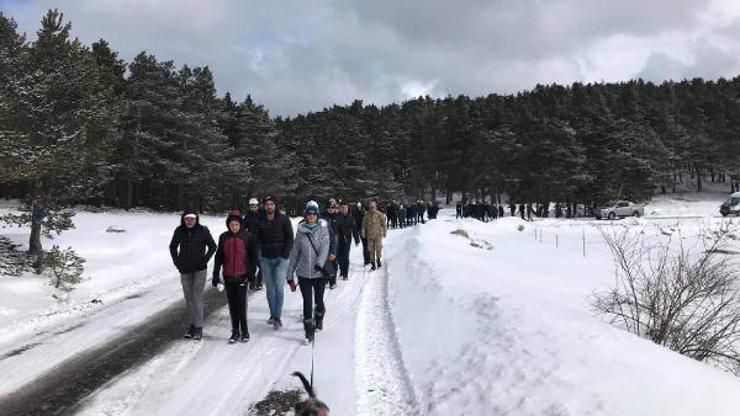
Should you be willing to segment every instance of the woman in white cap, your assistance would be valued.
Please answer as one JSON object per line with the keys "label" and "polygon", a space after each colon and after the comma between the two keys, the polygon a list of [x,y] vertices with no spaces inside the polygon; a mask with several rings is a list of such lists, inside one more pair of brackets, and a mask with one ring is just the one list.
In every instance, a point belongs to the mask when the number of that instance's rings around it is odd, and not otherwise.
{"label": "woman in white cap", "polygon": [[[309,201],[305,209],[304,220],[299,223],[289,261],[287,279],[292,291],[295,291],[296,285],[294,275],[298,275],[298,281],[303,299],[303,312],[306,343],[313,342],[315,330],[323,330],[323,319],[326,311],[324,303],[324,291],[329,279],[323,272],[329,251],[330,241],[328,225],[325,221],[319,219],[319,205],[314,201]],[[315,301],[316,307],[314,312],[313,306]]]}

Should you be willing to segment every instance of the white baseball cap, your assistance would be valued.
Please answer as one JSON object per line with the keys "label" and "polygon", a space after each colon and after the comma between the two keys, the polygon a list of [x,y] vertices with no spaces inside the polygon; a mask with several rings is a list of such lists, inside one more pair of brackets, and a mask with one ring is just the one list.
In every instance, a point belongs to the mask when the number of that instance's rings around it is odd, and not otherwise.
{"label": "white baseball cap", "polygon": [[249,201],[249,205],[259,205],[259,201],[255,198],[251,198]]}

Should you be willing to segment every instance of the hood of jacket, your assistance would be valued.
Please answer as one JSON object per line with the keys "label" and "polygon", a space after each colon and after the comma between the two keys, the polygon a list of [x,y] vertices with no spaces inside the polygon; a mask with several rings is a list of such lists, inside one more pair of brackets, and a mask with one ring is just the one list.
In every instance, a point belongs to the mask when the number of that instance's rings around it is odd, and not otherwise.
{"label": "hood of jacket", "polygon": [[184,230],[185,229],[187,228],[185,224],[184,217],[187,215],[191,214],[195,214],[196,215],[196,219],[195,226],[201,225],[199,223],[199,217],[198,213],[194,210],[190,209],[186,209],[181,216],[181,226]]}

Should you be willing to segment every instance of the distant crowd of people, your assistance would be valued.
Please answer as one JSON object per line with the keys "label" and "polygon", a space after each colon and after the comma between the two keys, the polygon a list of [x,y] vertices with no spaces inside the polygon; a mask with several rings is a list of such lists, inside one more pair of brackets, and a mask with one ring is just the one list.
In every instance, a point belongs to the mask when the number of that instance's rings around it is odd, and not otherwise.
{"label": "distant crowd of people", "polygon": [[424,216],[427,215],[427,219],[436,219],[440,209],[436,201],[432,203],[419,200],[415,203],[411,203],[392,201],[381,206],[380,209],[387,217],[388,227],[393,229],[413,226],[419,223],[424,224],[425,220]]}
{"label": "distant crowd of people", "polygon": [[[550,203],[521,203],[517,204],[511,201],[507,205],[503,204],[483,202],[458,202],[456,205],[456,218],[474,218],[485,222],[506,216],[507,211],[511,217],[519,215],[523,220],[532,221],[534,216],[542,218],[550,217],[551,211]],[[555,203],[553,214],[555,218],[574,218],[576,215],[576,209],[575,204]]]}

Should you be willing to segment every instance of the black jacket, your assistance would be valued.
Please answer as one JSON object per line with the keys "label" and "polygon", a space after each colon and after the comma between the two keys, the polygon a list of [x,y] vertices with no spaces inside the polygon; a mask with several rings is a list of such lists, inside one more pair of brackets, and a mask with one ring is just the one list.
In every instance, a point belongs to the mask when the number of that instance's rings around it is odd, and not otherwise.
{"label": "black jacket", "polygon": [[289,259],[293,244],[294,234],[290,219],[286,216],[276,211],[273,220],[269,220],[266,213],[260,213],[257,225],[257,240],[261,256],[269,259],[280,258]]}
{"label": "black jacket", "polygon": [[254,213],[247,211],[243,218],[243,222],[246,228],[246,230],[254,234],[255,238],[256,236],[257,230],[260,216],[263,215],[261,211]]}
{"label": "black jacket", "polygon": [[350,214],[345,215],[339,214],[336,218],[336,224],[337,238],[339,242],[350,243],[354,239],[355,243],[359,243],[359,232],[354,218]]}
{"label": "black jacket", "polygon": [[356,228],[359,230],[362,228],[362,223],[364,218],[365,212],[364,214],[363,208],[357,208],[352,210],[352,215],[355,221]]}
{"label": "black jacket", "polygon": [[215,252],[217,247],[208,228],[199,224],[199,218],[196,219],[196,224],[192,229],[188,229],[184,223],[184,216],[195,212],[187,211],[181,216],[181,225],[176,228],[173,234],[169,247],[171,256],[174,264],[181,274],[193,273],[207,269],[207,264]]}

